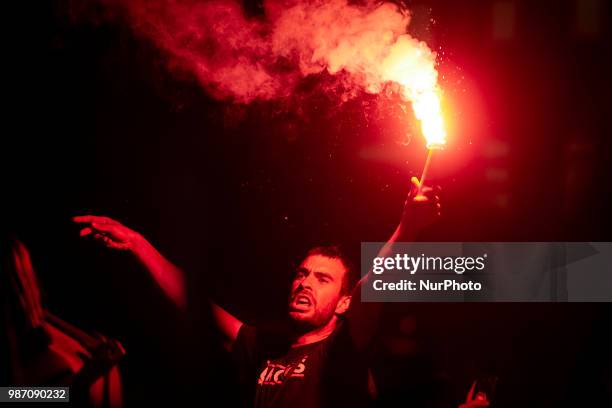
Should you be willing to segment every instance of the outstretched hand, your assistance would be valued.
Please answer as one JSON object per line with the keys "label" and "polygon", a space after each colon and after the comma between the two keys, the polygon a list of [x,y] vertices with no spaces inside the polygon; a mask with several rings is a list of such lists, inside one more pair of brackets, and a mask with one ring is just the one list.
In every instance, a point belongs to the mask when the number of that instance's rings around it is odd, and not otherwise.
{"label": "outstretched hand", "polygon": [[84,225],[79,234],[82,237],[90,237],[104,244],[109,248],[123,250],[134,250],[137,243],[142,237],[136,232],[116,221],[108,217],[90,215],[73,217],[73,222]]}
{"label": "outstretched hand", "polygon": [[127,251],[134,255],[151,275],[172,301],[182,308],[186,307],[186,298],[183,273],[160,253],[139,233],[108,217],[89,215],[72,217],[74,222],[81,225],[80,237],[90,237],[110,248]]}

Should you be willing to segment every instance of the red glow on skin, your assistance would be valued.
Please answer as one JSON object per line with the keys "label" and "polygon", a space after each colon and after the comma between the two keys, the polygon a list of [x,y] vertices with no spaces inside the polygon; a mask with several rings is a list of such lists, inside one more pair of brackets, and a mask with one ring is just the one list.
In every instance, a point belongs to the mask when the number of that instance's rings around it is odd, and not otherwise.
{"label": "red glow on skin", "polygon": [[79,234],[82,238],[90,236],[94,239],[101,242],[109,248],[131,252],[146,269],[153,275],[154,279],[176,305],[182,308],[186,307],[186,291],[182,272],[158,252],[144,237],[113,219],[101,216],[87,215],[74,217],[73,221],[83,226]]}
{"label": "red glow on skin", "polygon": [[17,241],[13,244],[12,253],[12,258],[16,277],[13,281],[14,289],[17,295],[19,302],[19,306],[23,311],[26,318],[25,325],[29,328],[36,328],[41,326],[43,322],[43,309],[41,303],[41,296],[32,264],[29,252],[25,246],[21,241]]}
{"label": "red glow on skin", "polygon": [[[67,323],[46,311],[41,302],[40,290],[32,263],[29,251],[21,241],[14,240],[11,249],[11,264],[7,266],[7,279],[3,282],[14,295],[14,304],[5,306],[7,317],[12,314],[2,329],[6,332],[7,344],[10,357],[7,384],[20,385],[64,385],[65,380],[69,378],[74,390],[87,389],[89,406],[97,406],[122,407],[121,381],[119,370],[115,364],[126,352],[118,341],[110,341],[116,354],[105,354],[106,361],[101,364],[100,356],[96,355],[101,348],[101,334],[94,337]],[[44,332],[46,339],[45,343],[37,343],[33,348],[30,339],[34,328]],[[20,310],[16,314],[13,310]],[[63,383],[56,383],[61,379]]]}
{"label": "red glow on skin", "polygon": [[[292,283],[289,305],[289,315],[291,319],[302,324],[315,328],[300,336],[294,342],[294,346],[309,344],[326,338],[333,332],[337,324],[337,315],[345,313],[350,305],[350,296],[342,294],[343,281],[346,270],[341,260],[317,254],[306,257],[299,267]],[[301,300],[302,296],[309,300],[303,305]]]}

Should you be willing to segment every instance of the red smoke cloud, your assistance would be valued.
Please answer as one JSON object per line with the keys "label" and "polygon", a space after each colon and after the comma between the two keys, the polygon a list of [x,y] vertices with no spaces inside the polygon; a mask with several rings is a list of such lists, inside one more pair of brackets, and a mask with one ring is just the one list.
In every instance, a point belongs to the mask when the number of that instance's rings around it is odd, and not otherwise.
{"label": "red smoke cloud", "polygon": [[264,16],[248,17],[239,2],[230,0],[195,1],[191,0],[111,0],[107,5],[119,6],[136,32],[150,40],[168,56],[170,64],[195,75],[199,81],[214,97],[242,103],[288,97],[293,93],[300,80],[309,75],[325,72],[333,75],[341,73],[344,81],[357,88],[376,94],[389,82],[396,82],[402,85],[402,95],[412,102],[416,93],[437,87],[437,73],[435,69],[435,56],[426,45],[405,34],[410,15],[393,4],[370,1],[360,4],[350,4],[345,0],[267,0],[264,5]]}

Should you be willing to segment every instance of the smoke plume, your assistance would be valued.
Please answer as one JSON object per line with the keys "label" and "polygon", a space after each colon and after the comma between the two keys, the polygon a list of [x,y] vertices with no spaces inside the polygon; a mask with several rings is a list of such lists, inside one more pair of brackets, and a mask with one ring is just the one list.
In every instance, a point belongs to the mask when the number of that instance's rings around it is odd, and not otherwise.
{"label": "smoke plume", "polygon": [[425,44],[405,33],[411,16],[394,4],[371,1],[355,4],[342,0],[266,0],[263,16],[248,16],[239,2],[232,0],[197,1],[191,0],[114,0],[111,4],[120,8],[135,31],[152,42],[167,55],[170,67],[192,73],[208,92],[216,98],[241,103],[290,97],[303,78],[322,73],[341,76],[350,87],[372,93],[378,93],[391,83],[399,84],[401,96],[412,102],[421,95],[437,88],[437,72],[435,66],[435,54]]}

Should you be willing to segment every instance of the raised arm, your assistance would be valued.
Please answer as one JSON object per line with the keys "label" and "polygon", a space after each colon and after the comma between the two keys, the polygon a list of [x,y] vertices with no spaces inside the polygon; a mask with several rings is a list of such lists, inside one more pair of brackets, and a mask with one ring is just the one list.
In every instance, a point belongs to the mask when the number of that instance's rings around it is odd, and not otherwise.
{"label": "raised arm", "polygon": [[[394,254],[394,244],[398,242],[413,242],[422,230],[433,223],[440,215],[439,190],[428,187],[423,187],[421,195],[417,195],[419,180],[413,176],[411,180],[412,186],[406,200],[399,224],[387,242],[376,256],[386,257]],[[373,275],[372,270],[359,281],[354,289],[348,313],[349,330],[354,343],[359,349],[365,348],[370,342],[376,330],[382,305],[378,303],[368,302],[361,302],[361,289],[362,285],[368,284]]]}
{"label": "raised arm", "polygon": [[183,272],[168,260],[140,234],[134,231],[111,218],[91,215],[73,217],[73,221],[82,225],[80,236],[85,237],[89,236],[110,248],[131,252],[150,274],[163,291],[179,308],[184,309],[187,303],[184,276]]}
{"label": "raised arm", "polygon": [[[183,272],[165,257],[139,233],[108,217],[88,215],[73,218],[74,222],[83,225],[79,235],[83,237],[90,237],[113,249],[128,251],[133,254],[140,263],[150,274],[163,291],[179,308],[184,309],[187,303],[184,276]],[[236,338],[240,329],[242,322],[225,310],[211,301],[211,309],[215,322],[223,337],[224,345],[229,348]]]}
{"label": "raised arm", "polygon": [[[441,206],[439,196],[439,188],[423,187],[420,195],[417,195],[419,184],[419,180],[415,177],[411,177],[411,189],[406,200],[401,218],[397,227],[385,246],[379,252],[378,256],[387,256],[393,252],[393,244],[397,242],[413,242],[421,231],[426,227],[432,224],[440,215]],[[363,278],[371,278],[371,272]]]}
{"label": "raised arm", "polygon": [[220,331],[223,337],[223,346],[229,351],[232,345],[237,338],[239,331],[243,324],[244,323],[218,305],[211,301],[210,300],[212,314],[216,324]]}

